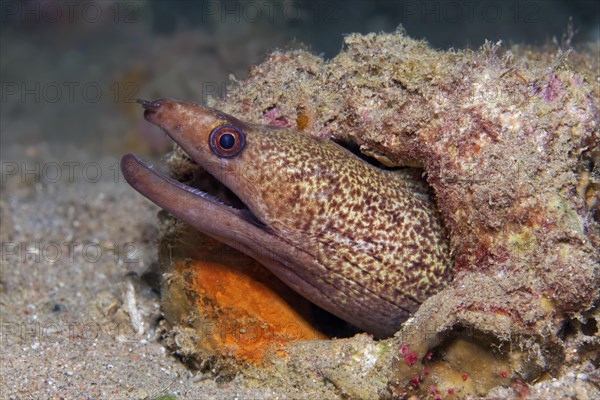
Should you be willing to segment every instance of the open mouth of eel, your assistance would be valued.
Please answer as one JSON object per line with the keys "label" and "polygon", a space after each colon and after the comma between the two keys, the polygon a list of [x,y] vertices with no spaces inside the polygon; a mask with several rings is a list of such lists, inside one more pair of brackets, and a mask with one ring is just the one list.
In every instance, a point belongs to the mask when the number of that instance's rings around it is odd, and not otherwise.
{"label": "open mouth of eel", "polygon": [[[204,219],[211,216],[214,224],[220,220],[234,218],[240,219],[255,226],[264,228],[266,226],[256,218],[245,204],[228,188],[217,179],[200,167],[194,168],[184,171],[179,180],[162,173],[153,166],[144,162],[134,154],[130,153],[123,156],[121,160],[121,171],[126,181],[136,190],[159,206],[185,221],[196,226],[194,222],[200,214],[204,214]],[[154,101],[138,100],[144,109],[144,118],[151,123],[158,126],[173,140],[179,144],[177,138],[167,129],[156,122],[155,116],[161,105],[161,100]],[[183,149],[182,151],[189,159],[190,164],[194,162]],[[190,217],[194,221],[189,221]]]}

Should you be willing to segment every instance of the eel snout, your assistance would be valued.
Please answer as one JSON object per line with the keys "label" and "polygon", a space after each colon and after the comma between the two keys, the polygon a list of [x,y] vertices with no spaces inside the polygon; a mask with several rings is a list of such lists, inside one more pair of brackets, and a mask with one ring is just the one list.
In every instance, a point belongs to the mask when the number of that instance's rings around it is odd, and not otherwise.
{"label": "eel snout", "polygon": [[142,105],[142,106],[147,112],[151,113],[159,109],[163,103],[164,99],[153,100],[155,101],[150,101],[142,99],[137,99],[136,101],[137,103]]}

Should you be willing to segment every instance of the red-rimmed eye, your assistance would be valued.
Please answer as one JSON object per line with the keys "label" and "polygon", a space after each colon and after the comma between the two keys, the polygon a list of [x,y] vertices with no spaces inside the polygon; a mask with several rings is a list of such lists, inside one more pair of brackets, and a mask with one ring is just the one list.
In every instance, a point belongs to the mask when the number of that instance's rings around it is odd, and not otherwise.
{"label": "red-rimmed eye", "polygon": [[209,136],[209,144],[214,153],[220,157],[226,157],[224,158],[232,157],[240,153],[245,144],[245,136],[243,132],[237,128],[231,125],[223,125],[214,129]]}

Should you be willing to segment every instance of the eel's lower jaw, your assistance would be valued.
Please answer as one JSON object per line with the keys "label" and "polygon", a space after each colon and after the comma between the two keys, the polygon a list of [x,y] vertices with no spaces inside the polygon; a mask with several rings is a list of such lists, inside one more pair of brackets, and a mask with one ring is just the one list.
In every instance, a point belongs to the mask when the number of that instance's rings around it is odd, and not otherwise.
{"label": "eel's lower jaw", "polygon": [[212,230],[219,231],[219,224],[223,223],[223,219],[236,220],[236,224],[250,224],[265,230],[265,226],[247,209],[238,209],[226,204],[210,194],[186,185],[157,171],[143,162],[133,154],[129,153],[123,156],[121,160],[121,171],[126,181],[137,191],[162,208],[198,229],[210,235]]}

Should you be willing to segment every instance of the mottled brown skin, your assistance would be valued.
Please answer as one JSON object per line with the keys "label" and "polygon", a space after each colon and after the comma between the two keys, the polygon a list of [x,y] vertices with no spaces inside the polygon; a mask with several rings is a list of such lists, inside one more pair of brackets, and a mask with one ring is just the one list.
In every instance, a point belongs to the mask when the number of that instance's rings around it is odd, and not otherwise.
{"label": "mottled brown skin", "polygon": [[[386,337],[395,333],[406,318],[418,308],[421,302],[444,286],[451,278],[451,265],[446,235],[434,206],[415,179],[403,174],[381,170],[365,162],[333,142],[287,128],[255,125],[243,122],[213,109],[168,99],[143,102],[146,119],[164,129],[192,159],[235,193],[247,206],[250,213],[234,209],[158,174],[145,166],[131,154],[122,159],[122,172],[133,187],[160,206],[200,230],[237,248],[255,258],[296,291],[328,311],[378,337]],[[245,133],[246,142],[243,150],[232,158],[221,158],[209,147],[209,135],[214,128],[225,124],[234,125]]]}

